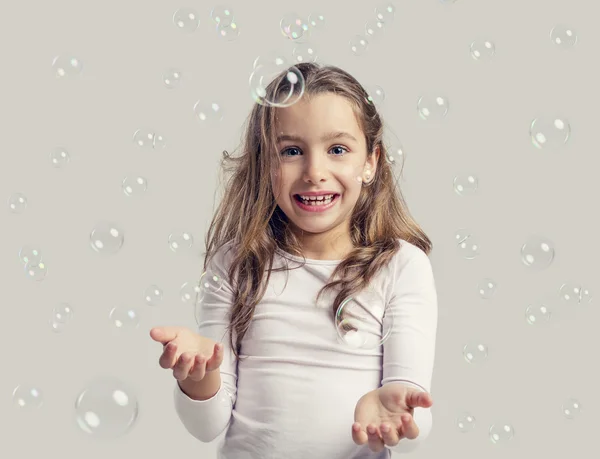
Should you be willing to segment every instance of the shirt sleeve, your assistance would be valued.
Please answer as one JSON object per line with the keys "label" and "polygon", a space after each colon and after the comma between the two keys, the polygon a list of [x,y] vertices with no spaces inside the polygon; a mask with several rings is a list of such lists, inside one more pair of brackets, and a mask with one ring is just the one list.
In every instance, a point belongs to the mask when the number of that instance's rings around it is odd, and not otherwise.
{"label": "shirt sleeve", "polygon": [[233,301],[233,291],[228,279],[225,257],[221,248],[216,254],[207,267],[205,276],[217,275],[221,282],[220,287],[208,289],[204,294],[200,304],[198,333],[223,344],[224,348],[224,358],[220,367],[221,385],[218,391],[212,398],[202,401],[191,399],[181,389],[177,381],[174,388],[174,400],[176,413],[186,429],[190,434],[202,442],[208,443],[217,438],[229,425],[237,394],[237,361],[229,343],[227,328],[229,322],[228,313]]}
{"label": "shirt sleeve", "polygon": [[[394,288],[384,322],[391,331],[390,335],[383,345],[383,378],[381,384],[403,383],[422,391],[430,392],[434,365],[438,312],[437,295],[431,262],[427,254],[415,245],[411,254],[396,267]],[[414,410],[414,420],[419,428],[419,435],[415,440],[403,439],[394,447],[388,447],[392,451],[398,453],[412,452],[429,436],[433,422],[431,408],[418,408]]]}

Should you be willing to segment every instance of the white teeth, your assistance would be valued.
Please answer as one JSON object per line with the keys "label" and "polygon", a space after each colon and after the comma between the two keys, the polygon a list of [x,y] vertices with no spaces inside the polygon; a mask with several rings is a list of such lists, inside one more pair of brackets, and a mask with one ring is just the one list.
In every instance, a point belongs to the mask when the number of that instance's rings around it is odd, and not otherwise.
{"label": "white teeth", "polygon": [[313,197],[308,198],[306,197],[300,196],[302,200],[305,205],[314,206],[319,206],[326,205],[332,202],[334,195],[323,195],[325,196]]}
{"label": "white teeth", "polygon": [[333,194],[331,195],[311,196],[304,196],[300,195],[301,198],[306,201],[320,201],[330,199],[332,199],[334,195]]}

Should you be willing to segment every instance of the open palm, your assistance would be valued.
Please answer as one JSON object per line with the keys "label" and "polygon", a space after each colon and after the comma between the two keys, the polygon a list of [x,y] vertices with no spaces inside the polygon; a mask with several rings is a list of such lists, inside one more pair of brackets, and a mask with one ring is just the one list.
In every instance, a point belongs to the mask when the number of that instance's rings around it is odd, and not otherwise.
{"label": "open palm", "polygon": [[376,452],[382,451],[385,446],[395,446],[402,438],[415,439],[419,434],[419,429],[413,419],[414,409],[418,407],[427,408],[431,407],[433,402],[429,393],[423,392],[401,383],[390,383],[366,394],[358,402],[355,409],[355,422],[352,427],[352,436],[355,443],[361,445],[368,443],[370,449]]}

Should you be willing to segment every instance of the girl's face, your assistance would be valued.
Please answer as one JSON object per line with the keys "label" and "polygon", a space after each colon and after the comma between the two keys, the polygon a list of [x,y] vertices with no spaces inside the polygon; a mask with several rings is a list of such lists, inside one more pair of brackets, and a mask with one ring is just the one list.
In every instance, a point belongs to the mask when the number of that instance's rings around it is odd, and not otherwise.
{"label": "girl's face", "polygon": [[[303,236],[328,234],[332,236],[349,235],[350,218],[361,191],[366,170],[370,172],[370,177],[374,177],[379,151],[367,158],[366,141],[351,104],[346,98],[330,93],[326,93],[303,99],[290,107],[278,108],[277,137],[277,152],[281,157],[281,168],[271,174],[274,195],[277,203],[289,219],[293,230]],[[298,201],[298,196],[305,196],[312,192],[325,192],[330,195],[334,194],[333,200],[322,207],[313,203],[306,207]]]}

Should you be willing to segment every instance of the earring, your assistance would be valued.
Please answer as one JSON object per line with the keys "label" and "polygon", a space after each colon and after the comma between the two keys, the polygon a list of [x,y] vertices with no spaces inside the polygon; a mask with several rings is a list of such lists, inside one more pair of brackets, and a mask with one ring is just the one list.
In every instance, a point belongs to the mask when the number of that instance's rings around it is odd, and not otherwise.
{"label": "earring", "polygon": [[365,173],[365,178],[364,182],[367,183],[369,182],[371,177],[371,173],[370,170],[367,170]]}

